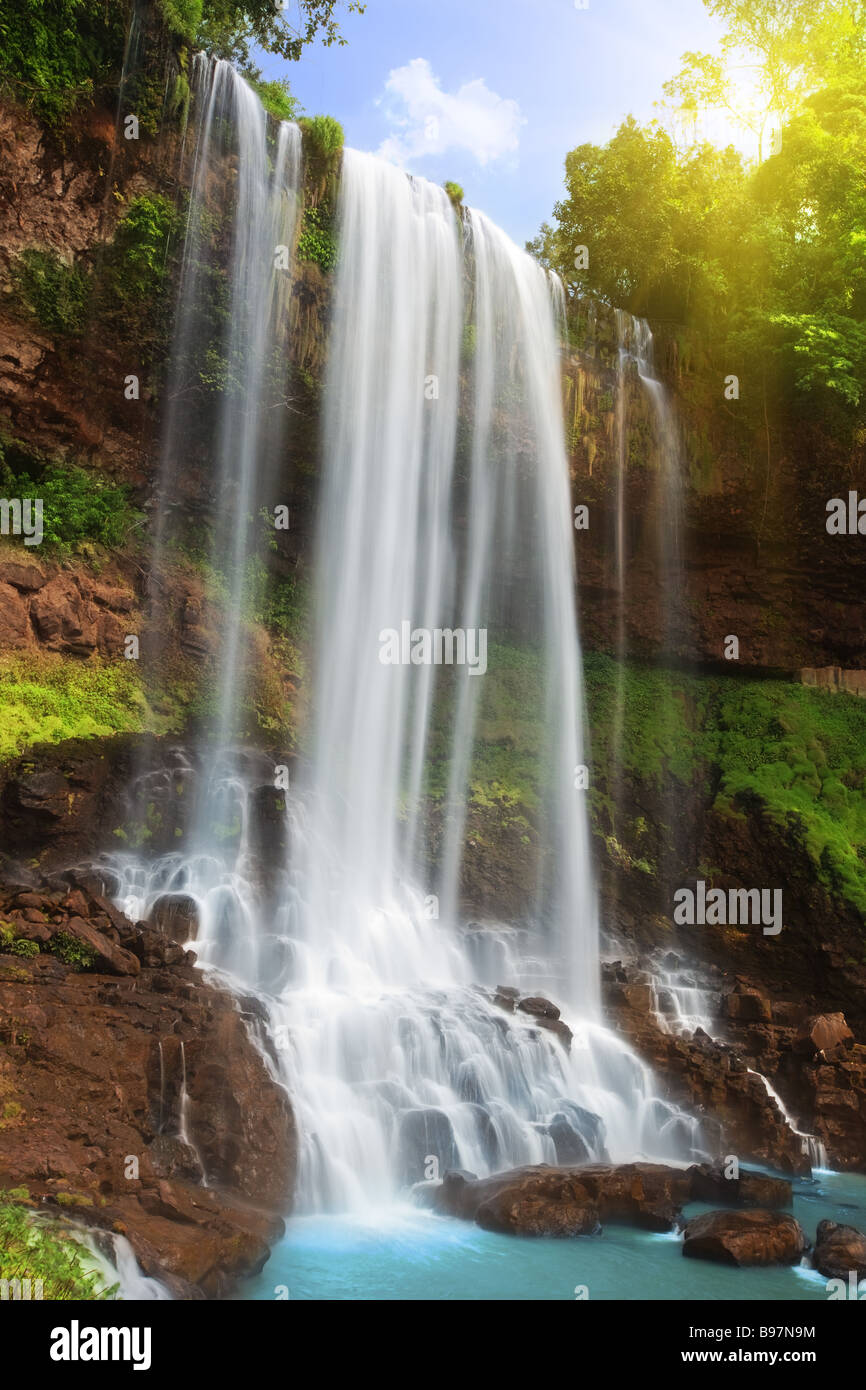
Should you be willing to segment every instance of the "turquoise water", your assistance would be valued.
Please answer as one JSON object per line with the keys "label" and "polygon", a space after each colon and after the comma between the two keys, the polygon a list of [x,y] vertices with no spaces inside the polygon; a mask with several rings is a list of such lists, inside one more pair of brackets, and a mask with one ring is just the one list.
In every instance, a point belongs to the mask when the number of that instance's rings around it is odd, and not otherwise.
{"label": "turquoise water", "polygon": [[[295,1218],[262,1273],[238,1295],[255,1301],[276,1299],[372,1301],[379,1300],[573,1300],[577,1286],[586,1286],[590,1300],[827,1300],[825,1278],[806,1268],[739,1269],[683,1258],[680,1238],[609,1225],[600,1236],[560,1240],[517,1238],[483,1232],[476,1225],[440,1217],[407,1206],[389,1209],[364,1220],[330,1216]],[[820,1172],[812,1182],[796,1181],[793,1211],[811,1240],[820,1219],[834,1219],[866,1229],[866,1177]],[[696,1203],[685,1210],[688,1216],[710,1208]]]}

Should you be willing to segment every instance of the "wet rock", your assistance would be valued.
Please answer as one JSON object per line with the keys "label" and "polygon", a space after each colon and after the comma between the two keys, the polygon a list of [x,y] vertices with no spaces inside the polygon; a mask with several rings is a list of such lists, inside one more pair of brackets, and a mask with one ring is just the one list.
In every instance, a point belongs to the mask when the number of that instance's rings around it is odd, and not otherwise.
{"label": "wet rock", "polygon": [[506,1012],[513,1013],[519,996],[519,990],[512,987],[497,985],[493,999],[493,1003]]}
{"label": "wet rock", "polygon": [[398,1145],[400,1180],[407,1185],[422,1181],[427,1175],[426,1170],[429,1159],[436,1159],[439,1173],[456,1167],[459,1158],[451,1122],[445,1112],[434,1108],[419,1108],[404,1112],[399,1118]]}
{"label": "wet rock", "polygon": [[539,1019],[558,1020],[560,1016],[560,1009],[546,998],[539,996],[531,996],[520,999],[517,1005],[518,1010]]}
{"label": "wet rock", "polygon": [[553,1034],[564,1048],[566,1052],[570,1051],[573,1035],[571,1029],[560,1019],[553,1019],[542,1017],[536,1019],[537,1026]]}
{"label": "wet rock", "polygon": [[668,1231],[676,1221],[680,1207],[689,1197],[690,1181],[685,1171],[659,1165],[639,1163],[622,1165],[594,1164],[564,1167],[541,1165],[512,1170],[474,1181],[447,1173],[442,1183],[431,1187],[422,1198],[440,1212],[476,1221],[487,1228],[522,1235],[577,1235],[595,1230],[599,1221],[622,1222],[655,1231]]}
{"label": "wet rock", "polygon": [[825,1276],[846,1279],[852,1270],[858,1280],[866,1278],[866,1234],[852,1226],[823,1220],[818,1225],[812,1261],[815,1268]]}
{"label": "wet rock", "polygon": [[201,1164],[193,1148],[178,1137],[173,1135],[162,1134],[156,1136],[146,1151],[146,1157],[154,1174],[161,1178],[189,1180],[196,1183],[200,1182],[203,1175]]}
{"label": "wet rock", "polygon": [[150,923],[155,930],[172,941],[181,944],[197,936],[198,928],[198,908],[194,899],[184,894],[166,894],[156,900],[151,912]]}
{"label": "wet rock", "polygon": [[[0,1154],[0,1188],[27,1187],[36,1202],[54,1201],[58,1192],[74,1193],[80,1219],[127,1236],[145,1272],[167,1280],[178,1297],[225,1296],[238,1278],[260,1269],[284,1224],[273,1212],[286,1210],[292,1197],[298,1140],[290,1104],[251,1038],[234,996],[210,986],[187,962],[182,948],[151,928],[135,926],[92,889],[99,876],[79,872],[47,881],[33,873],[29,886],[0,887],[0,918],[13,921],[17,935],[30,928],[71,935],[96,951],[94,967],[75,972],[49,952],[14,960],[15,972],[4,971],[0,956],[0,1024],[4,1088],[19,1104],[28,1122],[5,1126]],[[127,1155],[140,1157],[140,1172],[133,1177],[125,1164]],[[179,1138],[181,1098],[189,1145]],[[22,914],[45,915],[46,923],[24,922]],[[150,965],[152,950],[160,953],[159,970]],[[200,1186],[203,1169],[210,1185]]]}
{"label": "wet rock", "polygon": [[550,1121],[547,1132],[555,1143],[557,1164],[573,1165],[588,1161],[593,1157],[592,1153],[584,1138],[574,1129],[568,1117],[560,1111]]}
{"label": "wet rock", "polygon": [[792,1185],[790,1181],[747,1170],[740,1170],[738,1177],[727,1179],[722,1166],[694,1165],[689,1170],[692,1200],[710,1203],[722,1203],[746,1207],[775,1209],[792,1206]]}
{"label": "wet rock", "polygon": [[741,1211],[714,1211],[694,1218],[685,1225],[683,1256],[741,1266],[760,1266],[798,1263],[807,1246],[804,1232],[793,1216],[762,1209]]}
{"label": "wet rock", "polygon": [[605,1128],[601,1117],[563,1097],[549,1125],[549,1132],[556,1146],[557,1162],[561,1164],[574,1164],[590,1160],[607,1161],[608,1156],[605,1147]]}
{"label": "wet rock", "polygon": [[270,784],[254,788],[250,800],[250,834],[252,847],[266,863],[282,862],[288,850],[289,835],[286,811],[286,792]]}

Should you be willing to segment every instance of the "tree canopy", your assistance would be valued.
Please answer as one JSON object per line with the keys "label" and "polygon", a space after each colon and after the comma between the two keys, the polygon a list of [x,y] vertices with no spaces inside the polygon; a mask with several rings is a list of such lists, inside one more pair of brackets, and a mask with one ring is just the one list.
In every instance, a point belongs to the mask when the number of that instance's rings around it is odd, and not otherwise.
{"label": "tree canopy", "polygon": [[866,413],[866,30],[864,4],[824,0],[704,0],[709,10],[729,23],[719,55],[685,55],[683,70],[667,90],[694,104],[715,100],[729,73],[724,61],[747,46],[760,67],[758,89],[764,93],[764,112],[784,113],[774,153],[748,160],[731,145],[722,148],[705,140],[682,144],[658,121],[642,126],[629,116],[606,146],[583,144],[566,155],[565,195],[529,249],[559,273],[570,293],[589,294],[657,320],[666,320],[703,339],[716,362],[739,363],[775,377],[782,393],[822,400],[862,434]]}

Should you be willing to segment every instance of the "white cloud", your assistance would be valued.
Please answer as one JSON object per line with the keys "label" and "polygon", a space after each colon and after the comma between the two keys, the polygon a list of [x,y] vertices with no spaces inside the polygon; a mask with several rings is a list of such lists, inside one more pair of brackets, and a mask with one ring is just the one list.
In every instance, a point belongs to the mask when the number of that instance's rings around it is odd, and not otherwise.
{"label": "white cloud", "polygon": [[402,165],[427,155],[442,154],[454,149],[469,151],[483,165],[515,152],[518,146],[519,128],[525,123],[516,100],[503,98],[490,90],[483,79],[475,79],[464,84],[454,93],[444,92],[427,59],[417,58],[390,72],[381,102],[393,131],[380,147],[380,155]]}

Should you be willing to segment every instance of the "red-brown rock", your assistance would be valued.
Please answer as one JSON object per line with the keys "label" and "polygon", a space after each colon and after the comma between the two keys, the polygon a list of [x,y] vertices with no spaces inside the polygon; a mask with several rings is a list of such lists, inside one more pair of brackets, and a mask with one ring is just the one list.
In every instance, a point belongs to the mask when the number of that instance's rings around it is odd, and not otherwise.
{"label": "red-brown rock", "polygon": [[693,1218],[685,1226],[683,1256],[742,1266],[759,1266],[797,1263],[805,1251],[807,1242],[803,1230],[792,1215],[760,1209],[740,1211],[715,1211]]}

